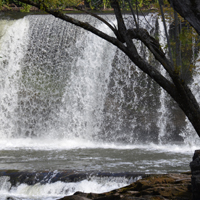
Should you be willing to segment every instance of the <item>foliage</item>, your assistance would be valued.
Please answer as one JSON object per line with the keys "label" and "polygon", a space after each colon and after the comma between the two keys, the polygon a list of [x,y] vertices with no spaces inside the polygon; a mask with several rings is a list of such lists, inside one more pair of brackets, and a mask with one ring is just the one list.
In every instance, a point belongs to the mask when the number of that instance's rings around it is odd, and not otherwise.
{"label": "foliage", "polygon": [[18,7],[22,7],[21,11],[24,12],[29,12],[31,7],[31,6],[24,3],[19,2],[21,1],[15,0],[0,0],[0,8],[1,10],[3,6],[4,6],[9,9],[9,6],[12,4],[16,5]]}
{"label": "foliage", "polygon": [[[153,4],[157,3],[157,0],[132,0],[131,3],[133,7],[139,6],[138,7],[140,8],[145,7],[143,8],[147,8],[151,5],[155,5]],[[121,3],[125,3],[127,9],[129,9],[129,7],[127,3],[127,1],[124,1]]]}
{"label": "foliage", "polygon": [[[178,19],[178,23],[176,26],[175,19],[175,13],[173,9],[167,0],[163,0],[163,5],[162,7],[165,14],[165,19],[168,23],[170,27],[169,33],[170,39],[170,43],[172,50],[172,55],[176,73],[180,74],[180,75],[186,82],[190,81],[192,76],[193,70],[195,67],[194,63],[197,57],[197,51],[199,50],[199,46],[198,42],[199,40],[199,36],[197,33],[185,19],[178,14],[177,13]],[[159,8],[159,3],[155,3],[157,4],[154,4],[157,9],[158,14],[161,15],[161,11]],[[168,48],[167,44],[164,48],[166,49]],[[177,50],[177,45],[179,46]],[[180,59],[178,62],[176,60]]]}
{"label": "foliage", "polygon": [[[180,59],[178,66],[175,64],[176,66],[177,72],[182,74],[183,79],[185,79],[185,81],[190,81],[192,76],[193,69],[195,68],[195,61],[197,58],[197,53],[199,50],[199,45],[198,40],[199,42],[199,36],[196,32],[187,21],[185,21],[179,14],[178,17],[178,24],[176,25],[175,22],[174,14],[171,10],[167,10],[169,11],[167,15],[169,23],[171,24],[170,27],[171,32],[170,33],[170,41],[172,49],[173,59],[174,63],[178,63],[177,62],[177,59]],[[176,45],[179,45],[178,49],[177,53]],[[176,30],[176,27],[174,26],[178,26]]]}
{"label": "foliage", "polygon": [[[66,0],[68,1],[64,0],[44,0],[44,5],[48,6],[49,7],[54,8],[65,9],[67,7],[71,7],[78,6],[84,4],[84,1],[82,0]],[[31,6],[24,3],[19,2],[21,1],[15,0],[0,0],[0,8],[1,10],[3,6],[4,6],[8,8],[12,4],[16,5],[18,7],[22,7],[21,11],[23,12],[27,12],[30,11]],[[40,2],[36,0],[35,2]],[[42,7],[41,8],[42,10]]]}
{"label": "foliage", "polygon": [[[88,7],[88,4],[90,9],[96,9],[94,10],[102,9],[111,8],[110,1],[111,0],[44,0],[43,3],[47,6],[53,8],[65,9],[66,7],[83,6]],[[148,8],[152,5],[158,4],[158,0],[131,0],[131,3],[133,7],[136,7],[136,5],[140,8]],[[2,6],[10,7],[8,6],[14,3],[17,7],[23,7],[22,11],[23,10],[27,10],[30,9],[27,5],[17,0],[0,0],[0,8],[1,10]],[[128,0],[120,0],[120,4],[121,8],[128,10],[130,9],[128,4]],[[34,1],[37,3],[40,1],[36,0]]]}
{"label": "foliage", "polygon": [[[110,5],[110,1],[108,0],[86,0],[89,4],[91,9],[108,8],[112,7]],[[140,8],[144,7],[145,8],[149,8],[150,5],[155,5],[153,4],[157,3],[157,0],[132,0],[130,1],[132,6],[135,7],[136,7],[136,5]],[[128,0],[120,0],[120,2],[119,3],[121,8],[124,9],[129,10],[130,8],[129,9],[129,4]]]}

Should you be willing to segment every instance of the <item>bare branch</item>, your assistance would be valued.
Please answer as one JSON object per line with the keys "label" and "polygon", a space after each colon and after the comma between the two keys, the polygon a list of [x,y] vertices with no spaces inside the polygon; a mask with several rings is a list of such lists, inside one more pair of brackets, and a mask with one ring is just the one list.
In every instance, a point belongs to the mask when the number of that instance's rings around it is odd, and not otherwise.
{"label": "bare branch", "polygon": [[163,21],[164,28],[167,41],[168,48],[169,52],[169,56],[172,64],[173,64],[172,54],[171,49],[171,47],[168,34],[167,31],[167,26],[166,25],[164,13],[162,8],[162,4],[163,4],[162,0],[159,0],[159,4],[160,8]]}
{"label": "bare branch", "polygon": [[86,10],[78,7],[76,5],[74,8],[85,13],[90,15],[101,21],[105,24],[113,31],[117,38],[118,32],[115,26],[114,27],[104,19],[98,15],[89,11]]}
{"label": "bare branch", "polygon": [[129,6],[131,10],[131,12],[135,22],[136,28],[139,29],[139,26],[135,16],[135,14],[133,10],[132,6],[130,2],[130,0],[128,0]]}
{"label": "bare branch", "polygon": [[[38,3],[33,2],[30,0],[19,0],[24,3],[25,3],[41,8],[48,13],[67,22],[71,23],[88,31],[93,33],[111,43],[123,51],[131,60],[135,65],[139,67],[142,71],[148,75],[156,82],[165,90],[169,93],[171,97],[175,100],[187,116],[192,123],[199,136],[200,136],[200,111],[199,106],[194,96],[186,84],[181,79],[179,74],[173,71],[173,67],[172,63],[168,60],[160,47],[159,43],[154,38],[150,36],[146,30],[141,29],[137,30],[137,28],[128,30],[125,25],[119,5],[118,0],[110,0],[111,5],[114,9],[115,15],[117,19],[118,27],[117,33],[119,34],[117,38],[112,37],[99,30],[93,26],[87,23],[80,21],[62,13],[61,11],[52,9],[46,6],[42,2]],[[133,38],[141,40],[150,50],[154,55],[156,59],[160,62],[169,74],[173,81],[170,81],[161,74],[156,68],[152,66],[144,59],[139,55],[136,47],[133,42]],[[125,44],[122,43],[125,42]]]}
{"label": "bare branch", "polygon": [[28,4],[36,7],[40,9],[41,8],[48,13],[51,14],[56,17],[70,23],[80,27],[86,30],[91,32],[100,37],[103,39],[104,39],[116,46],[120,49],[125,52],[127,51],[126,47],[125,47],[119,38],[115,38],[108,35],[101,31],[89,24],[90,23],[80,21],[67,15],[63,13],[59,10],[52,9],[47,7],[47,6],[42,3],[36,3],[30,0],[20,0],[20,2]]}

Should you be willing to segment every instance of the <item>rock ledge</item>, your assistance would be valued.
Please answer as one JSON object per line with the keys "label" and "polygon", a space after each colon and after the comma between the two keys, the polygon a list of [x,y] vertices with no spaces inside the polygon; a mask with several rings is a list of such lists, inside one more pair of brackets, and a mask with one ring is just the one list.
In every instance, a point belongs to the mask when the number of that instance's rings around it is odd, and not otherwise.
{"label": "rock ledge", "polygon": [[128,186],[108,192],[100,194],[76,192],[74,195],[65,197],[58,200],[115,200],[192,200],[191,179],[191,174],[166,174],[164,175],[149,175],[146,177],[133,183]]}

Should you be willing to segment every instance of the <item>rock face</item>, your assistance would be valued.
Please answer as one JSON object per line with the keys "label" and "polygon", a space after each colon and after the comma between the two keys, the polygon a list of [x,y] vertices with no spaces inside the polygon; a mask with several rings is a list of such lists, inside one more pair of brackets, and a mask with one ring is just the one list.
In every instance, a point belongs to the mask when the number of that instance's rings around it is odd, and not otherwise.
{"label": "rock face", "polygon": [[114,172],[98,172],[93,171],[81,172],[70,170],[62,171],[58,172],[52,171],[28,171],[8,170],[0,170],[0,177],[4,176],[9,177],[9,181],[13,187],[19,184],[24,184],[33,185],[38,183],[42,184],[49,183],[54,183],[58,181],[67,182],[67,183],[72,182],[78,182],[83,180],[87,180],[89,178],[93,176],[98,177],[123,177],[129,179],[134,179],[140,176],[141,177],[145,177],[147,176],[143,173],[137,172],[112,173]]}
{"label": "rock face", "polygon": [[191,175],[187,174],[168,174],[166,175],[150,175],[126,187],[115,190],[105,193],[100,194],[88,193],[89,194],[78,192],[73,195],[65,197],[59,200],[116,200],[192,200],[191,181]]}

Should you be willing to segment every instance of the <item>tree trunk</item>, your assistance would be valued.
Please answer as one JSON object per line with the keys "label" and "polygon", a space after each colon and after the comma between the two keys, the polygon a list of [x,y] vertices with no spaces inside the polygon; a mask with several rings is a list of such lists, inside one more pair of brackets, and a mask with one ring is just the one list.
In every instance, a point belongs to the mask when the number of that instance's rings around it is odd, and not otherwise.
{"label": "tree trunk", "polygon": [[172,7],[185,19],[192,25],[199,35],[200,35],[200,1],[198,0],[168,0]]}

